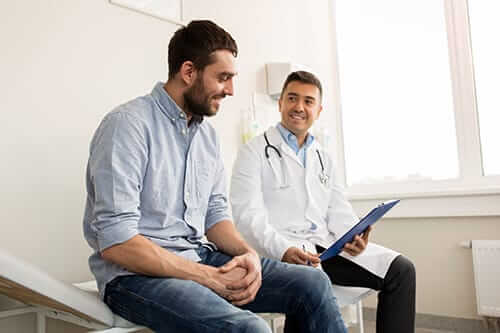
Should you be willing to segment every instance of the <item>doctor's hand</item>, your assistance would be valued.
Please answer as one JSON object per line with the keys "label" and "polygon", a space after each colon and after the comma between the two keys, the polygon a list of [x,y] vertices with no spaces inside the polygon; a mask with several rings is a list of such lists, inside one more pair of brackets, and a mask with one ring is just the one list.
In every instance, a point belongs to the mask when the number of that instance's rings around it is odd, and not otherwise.
{"label": "doctor's hand", "polygon": [[310,265],[317,268],[320,262],[319,255],[304,251],[296,247],[289,247],[283,256],[281,261],[293,264]]}
{"label": "doctor's hand", "polygon": [[362,253],[365,249],[368,244],[369,234],[372,229],[371,225],[360,235],[356,235],[351,243],[346,243],[343,249],[343,251],[347,252],[348,254],[352,256],[356,256]]}
{"label": "doctor's hand", "polygon": [[249,252],[235,257],[224,265],[218,268],[219,272],[225,274],[229,274],[236,269],[244,269],[246,273],[238,277],[239,273],[234,274],[239,278],[227,285],[227,289],[234,291],[225,298],[228,300],[234,305],[241,306],[251,302],[255,299],[257,293],[261,286],[262,281],[261,270],[261,264],[260,259],[255,252]]}

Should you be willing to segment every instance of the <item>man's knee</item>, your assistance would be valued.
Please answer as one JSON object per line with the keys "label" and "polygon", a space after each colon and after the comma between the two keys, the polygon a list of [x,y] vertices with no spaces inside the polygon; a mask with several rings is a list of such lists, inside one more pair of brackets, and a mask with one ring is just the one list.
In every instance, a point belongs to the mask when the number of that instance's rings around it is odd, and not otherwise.
{"label": "man's knee", "polygon": [[245,318],[239,321],[236,332],[240,333],[271,333],[271,329],[267,323],[264,319],[257,315],[253,314],[254,315],[245,316]]}
{"label": "man's knee", "polygon": [[326,298],[333,297],[333,291],[329,277],[322,270],[311,268],[304,269],[304,270],[298,278],[298,286],[296,286],[296,293],[302,293],[303,299],[316,300],[321,302]]}
{"label": "man's knee", "polygon": [[399,255],[394,261],[394,265],[392,265],[391,270],[394,270],[394,275],[399,277],[399,281],[405,282],[411,285],[415,285],[416,281],[416,269],[413,263],[409,259],[402,255]]}
{"label": "man's knee", "polygon": [[316,269],[314,273],[312,284],[313,290],[320,290],[321,294],[330,293],[333,295],[333,291],[331,281],[327,274],[323,271],[319,269]]}
{"label": "man's knee", "polygon": [[400,261],[401,268],[400,268],[404,275],[409,278],[413,280],[415,280],[416,273],[416,269],[412,261],[411,261],[407,258],[403,256],[401,256],[401,263]]}

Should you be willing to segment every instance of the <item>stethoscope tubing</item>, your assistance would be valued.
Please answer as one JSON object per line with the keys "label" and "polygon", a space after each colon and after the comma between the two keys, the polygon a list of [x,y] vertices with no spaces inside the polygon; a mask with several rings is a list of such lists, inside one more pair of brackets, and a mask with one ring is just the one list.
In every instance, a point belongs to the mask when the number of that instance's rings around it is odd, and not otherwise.
{"label": "stethoscope tubing", "polygon": [[[280,159],[282,159],[282,156],[280,152],[277,147],[271,144],[270,143],[268,139],[267,134],[268,133],[264,132],[264,136],[266,143],[265,149],[264,150],[266,159],[270,160],[269,159],[270,155],[269,154],[268,149],[271,149],[275,151]],[[325,171],[325,170],[321,155],[318,149],[316,149],[316,151],[321,167],[322,170],[321,171],[324,175]]]}
{"label": "stethoscope tubing", "polygon": [[276,146],[270,144],[270,143],[267,137],[267,133],[265,132],[264,132],[264,136],[266,143],[265,149],[265,153],[266,159],[269,159],[269,155],[270,157],[268,150],[270,148],[276,152],[280,159],[282,158],[282,156],[280,152]]}

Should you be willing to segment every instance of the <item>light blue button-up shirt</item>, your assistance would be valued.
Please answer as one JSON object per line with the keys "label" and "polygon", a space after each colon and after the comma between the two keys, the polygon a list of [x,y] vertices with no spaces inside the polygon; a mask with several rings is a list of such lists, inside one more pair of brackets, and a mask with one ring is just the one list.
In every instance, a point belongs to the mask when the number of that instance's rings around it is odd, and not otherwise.
{"label": "light blue button-up shirt", "polygon": [[276,127],[277,127],[281,135],[284,140],[288,145],[297,155],[299,159],[304,167],[306,166],[306,152],[308,147],[310,147],[314,140],[314,138],[309,132],[307,135],[304,143],[300,148],[298,145],[297,137],[280,123],[278,123]]}
{"label": "light blue button-up shirt", "polygon": [[126,241],[138,234],[143,235],[158,245],[186,258],[196,261],[200,260],[195,250],[204,245],[211,245],[202,239],[206,231],[220,221],[230,219],[228,208],[224,170],[219,144],[215,131],[209,122],[192,120],[189,128],[185,115],[166,92],[161,82],[156,85],[151,94],[133,100],[118,107],[104,118],[91,141],[86,181],[88,192],[84,218],[84,235],[94,252],[89,259],[89,265],[97,280],[101,296],[104,292],[105,284],[120,275],[132,274],[121,267],[103,259],[99,252],[109,247]]}

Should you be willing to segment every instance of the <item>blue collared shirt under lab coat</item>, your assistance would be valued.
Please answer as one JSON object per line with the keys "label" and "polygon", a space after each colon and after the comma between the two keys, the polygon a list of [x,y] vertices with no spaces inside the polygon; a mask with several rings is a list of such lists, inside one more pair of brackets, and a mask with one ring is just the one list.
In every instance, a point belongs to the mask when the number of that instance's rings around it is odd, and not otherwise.
{"label": "blue collared shirt under lab coat", "polygon": [[292,150],[296,153],[304,168],[305,168],[306,164],[306,154],[307,148],[309,148],[314,141],[314,137],[309,133],[307,135],[304,143],[300,148],[298,145],[297,137],[280,123],[276,126],[284,140]]}
{"label": "blue collared shirt under lab coat", "polygon": [[84,218],[84,235],[94,252],[89,259],[89,265],[97,280],[101,297],[104,292],[105,284],[118,276],[132,273],[119,266],[103,259],[99,252],[116,244],[123,243],[139,233],[158,245],[190,260],[199,261],[195,250],[201,246],[213,246],[202,239],[206,231],[220,221],[230,219],[228,207],[224,169],[218,140],[214,128],[206,121],[191,121],[189,128],[185,115],[166,92],[161,82],[156,85],[151,94],[137,98],[118,107],[104,118],[94,135],[90,147],[90,155],[87,168],[87,199]]}

